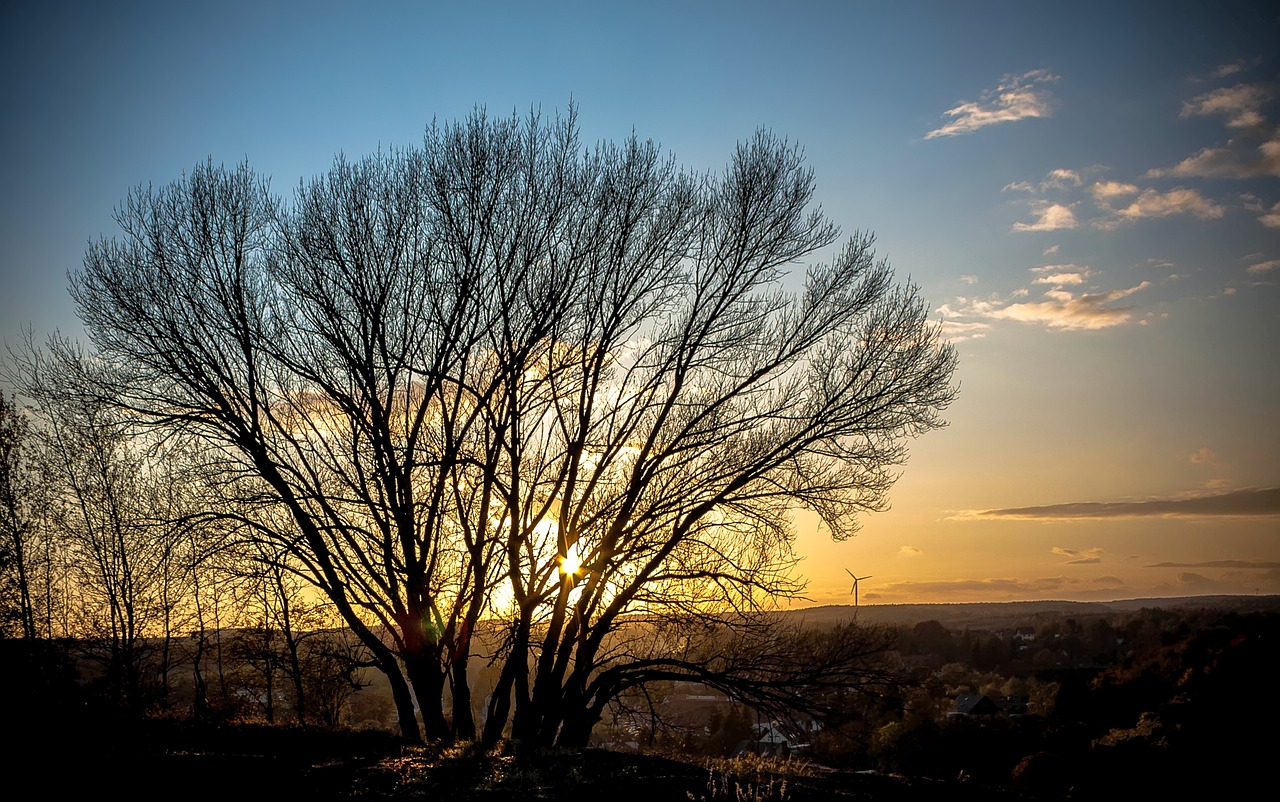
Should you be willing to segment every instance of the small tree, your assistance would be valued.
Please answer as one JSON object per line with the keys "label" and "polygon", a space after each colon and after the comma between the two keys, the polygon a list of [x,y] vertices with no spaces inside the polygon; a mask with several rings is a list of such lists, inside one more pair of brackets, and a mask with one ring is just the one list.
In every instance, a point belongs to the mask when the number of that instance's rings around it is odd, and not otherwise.
{"label": "small tree", "polygon": [[40,604],[38,585],[38,568],[42,550],[39,516],[44,495],[33,456],[33,436],[29,420],[13,398],[7,398],[0,391],[0,637],[18,636],[30,640],[39,636]]}
{"label": "small tree", "polygon": [[[486,710],[485,736],[581,745],[611,698],[647,677],[672,674],[722,681],[696,659],[683,666],[635,647],[671,621],[760,633],[760,611],[802,590],[793,573],[791,510],[815,510],[838,539],[852,534],[859,512],[883,509],[908,438],[936,427],[953,396],[954,351],[941,341],[915,288],[897,285],[868,235],[857,234],[787,290],[791,266],[836,243],[838,229],[811,205],[815,182],[797,148],[763,131],[738,147],[722,176],[694,175],[639,138],[583,149],[572,109],[565,119],[491,119],[479,111],[460,124],[428,127],[422,146],[345,161],[280,202],[246,165],[232,171],[206,163],[167,188],[135,190],[116,213],[122,236],[91,247],[72,292],[124,405],[145,419],[191,432],[222,451],[242,498],[258,508],[243,515],[246,530],[274,541],[332,602],[389,680],[405,735],[418,737],[415,698],[428,736],[474,738],[473,641],[488,621],[504,620],[501,669]],[[768,681],[800,689],[816,672],[793,663]],[[289,526],[260,525],[283,516]]]}
{"label": "small tree", "polygon": [[107,386],[101,367],[68,340],[54,336],[44,351],[28,344],[16,357],[13,372],[25,395],[33,400],[35,441],[48,497],[45,526],[58,533],[58,555],[65,563],[64,605],[67,619],[63,634],[77,639],[88,657],[102,668],[102,686],[112,701],[138,712],[158,697],[166,668],[162,657],[159,674],[152,660],[158,637],[161,653],[168,647],[173,608],[166,594],[178,594],[170,568],[174,536],[157,505],[166,464],[131,428],[132,422],[110,396],[85,393],[82,388]]}

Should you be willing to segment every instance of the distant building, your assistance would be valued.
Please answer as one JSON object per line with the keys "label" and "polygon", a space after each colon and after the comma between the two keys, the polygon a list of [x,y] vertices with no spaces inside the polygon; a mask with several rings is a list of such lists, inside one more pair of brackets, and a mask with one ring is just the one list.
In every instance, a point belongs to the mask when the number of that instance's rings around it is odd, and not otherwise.
{"label": "distant building", "polygon": [[951,708],[946,714],[948,718],[958,718],[962,717],[975,718],[993,718],[1000,712],[1000,708],[988,696],[973,694],[960,694],[955,699]]}
{"label": "distant building", "polygon": [[785,756],[803,752],[809,748],[811,735],[821,729],[819,721],[806,719],[797,721],[785,726],[776,721],[758,724],[754,728],[755,740],[740,742],[734,750],[735,757],[747,754],[778,756]]}

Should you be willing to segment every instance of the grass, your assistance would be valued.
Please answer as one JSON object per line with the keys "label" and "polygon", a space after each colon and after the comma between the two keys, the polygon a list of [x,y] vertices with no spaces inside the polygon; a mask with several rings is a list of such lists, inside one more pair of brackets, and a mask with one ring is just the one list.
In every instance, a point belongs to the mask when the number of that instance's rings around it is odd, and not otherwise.
{"label": "grass", "polygon": [[712,759],[588,750],[523,750],[510,743],[489,751],[472,744],[453,745],[412,743],[383,732],[327,732],[311,728],[252,725],[202,726],[168,720],[102,727],[45,728],[38,737],[25,737],[17,750],[0,751],[0,766],[12,786],[33,788],[32,798],[93,798],[107,792],[133,802],[148,800],[304,799],[308,802],[403,802],[407,800],[447,800],[451,802],[537,802],[544,799],[571,802],[814,802],[818,800],[872,800],[876,802],[947,802],[1012,800],[1016,797],[963,783],[936,783],[832,771],[801,760],[750,756]]}
{"label": "grass", "polygon": [[702,802],[789,802],[788,783],[791,778],[813,776],[810,764],[802,759],[787,758],[783,759],[754,755],[745,755],[731,758],[712,758],[707,761],[708,773],[706,788],[701,794],[687,793],[688,799]]}

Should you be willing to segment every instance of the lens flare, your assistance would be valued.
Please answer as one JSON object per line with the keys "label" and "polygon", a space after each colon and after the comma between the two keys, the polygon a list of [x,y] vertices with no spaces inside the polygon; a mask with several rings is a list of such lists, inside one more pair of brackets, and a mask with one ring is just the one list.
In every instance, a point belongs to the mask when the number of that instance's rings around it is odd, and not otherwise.
{"label": "lens flare", "polygon": [[561,574],[566,577],[576,576],[581,573],[582,565],[578,552],[576,543],[569,545],[564,555],[559,557],[559,569]]}

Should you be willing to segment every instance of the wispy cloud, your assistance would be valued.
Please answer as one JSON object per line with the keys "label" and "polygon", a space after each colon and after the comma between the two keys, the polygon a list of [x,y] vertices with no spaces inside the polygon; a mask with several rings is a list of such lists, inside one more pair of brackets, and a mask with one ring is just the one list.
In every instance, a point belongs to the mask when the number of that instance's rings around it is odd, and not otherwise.
{"label": "wispy cloud", "polygon": [[979,322],[964,322],[952,320],[943,320],[940,325],[942,337],[948,341],[953,343],[984,338],[991,324]]}
{"label": "wispy cloud", "polygon": [[1177,177],[1236,178],[1242,179],[1280,176],[1280,137],[1274,136],[1255,147],[1252,143],[1237,139],[1231,140],[1226,147],[1203,148],[1172,167],[1149,170],[1146,176],[1156,178],[1169,176]]}
{"label": "wispy cloud", "polygon": [[1084,550],[1075,550],[1056,546],[1051,549],[1051,553],[1060,556],[1064,556],[1073,558],[1065,564],[1075,565],[1092,564],[1096,564],[1101,562],[1102,549],[1097,547]]}
{"label": "wispy cloud", "polygon": [[1189,461],[1194,464],[1198,464],[1217,465],[1217,455],[1212,449],[1205,447],[1200,449],[1189,457]]}
{"label": "wispy cloud", "polygon": [[1043,300],[1014,303],[988,313],[989,317],[1031,324],[1041,324],[1053,329],[1082,330],[1096,330],[1122,325],[1130,320],[1132,307],[1110,305],[1148,287],[1150,283],[1145,281],[1134,287],[1102,293],[1086,293],[1077,295],[1061,290],[1052,290],[1044,294]]}
{"label": "wispy cloud", "polygon": [[1259,275],[1267,273],[1280,267],[1280,260],[1270,260],[1250,265],[1245,272],[1254,275]]}
{"label": "wispy cloud", "polygon": [[1253,560],[1217,560],[1213,561],[1191,562],[1165,562],[1150,564],[1143,567],[1150,568],[1177,568],[1186,569],[1190,568],[1201,569],[1209,568],[1220,569],[1262,569],[1267,570],[1280,569],[1280,562]]}
{"label": "wispy cloud", "polygon": [[1185,101],[1181,113],[1182,118],[1201,116],[1223,116],[1227,127],[1240,133],[1222,146],[1206,147],[1171,167],[1149,170],[1147,177],[1167,177],[1250,178],[1280,176],[1280,133],[1263,114],[1263,106],[1273,98],[1273,91],[1259,84],[1240,84],[1232,87],[1220,88]]}
{"label": "wispy cloud", "polygon": [[1185,101],[1180,115],[1184,118],[1196,116],[1214,116],[1219,115],[1228,117],[1226,124],[1232,128],[1249,128],[1264,124],[1265,120],[1261,113],[1261,107],[1270,97],[1270,92],[1260,85],[1254,84],[1239,84],[1232,87],[1220,88]]}
{"label": "wispy cloud", "polygon": [[1001,595],[1012,597],[1025,598],[1077,584],[1077,580],[1065,576],[1022,579],[1009,577],[996,578],[898,582],[885,585],[880,590],[885,596],[898,595],[904,592],[914,596],[936,596],[984,594],[992,598]]}
{"label": "wispy cloud", "polygon": [[1038,69],[1019,75],[1006,75],[995,89],[984,91],[978,101],[962,101],[945,112],[950,121],[925,135],[926,139],[966,134],[991,125],[1027,119],[1052,116],[1054,103],[1046,85],[1058,77],[1043,69]]}
{"label": "wispy cloud", "polygon": [[1260,216],[1259,221],[1265,226],[1273,228],[1280,228],[1280,203],[1277,203],[1271,207],[1269,212]]}
{"label": "wispy cloud", "polygon": [[1036,219],[1031,222],[1015,222],[1011,230],[1021,232],[1038,232],[1078,228],[1078,223],[1071,205],[1044,201],[1033,202],[1031,210]]}
{"label": "wispy cloud", "polygon": [[921,556],[924,552],[916,546],[904,545],[899,549],[898,554],[899,556],[911,558]]}
{"label": "wispy cloud", "polygon": [[1121,184],[1094,190],[1095,203],[1102,209],[1110,213],[1110,217],[1095,221],[1094,225],[1103,228],[1112,228],[1121,223],[1184,214],[1189,214],[1201,219],[1217,219],[1224,216],[1226,208],[1203,197],[1196,189],[1178,188],[1163,192],[1153,189],[1142,190],[1134,200],[1123,206],[1113,207],[1112,202],[1131,193],[1131,185]]}
{"label": "wispy cloud", "polygon": [[1214,70],[1213,76],[1217,78],[1223,78],[1243,71],[1246,65],[1244,61],[1238,61],[1233,63],[1223,64]]}
{"label": "wispy cloud", "polygon": [[1176,582],[1158,585],[1156,593],[1192,593],[1196,594],[1219,593],[1256,593],[1264,587],[1271,590],[1280,585],[1280,569],[1273,563],[1228,560],[1197,564],[1193,563],[1187,564],[1168,563],[1149,566],[1155,568],[1173,568],[1183,566],[1225,570],[1215,578],[1193,571],[1179,570],[1176,576]]}
{"label": "wispy cloud", "polygon": [[1108,209],[1112,208],[1116,200],[1134,195],[1141,191],[1139,187],[1133,184],[1117,181],[1108,180],[1096,182],[1090,190],[1097,204],[1102,207]]}
{"label": "wispy cloud", "polygon": [[1046,284],[1058,286],[1075,286],[1083,284],[1092,273],[1092,269],[1088,266],[1078,266],[1074,264],[1065,264],[1061,265],[1047,265],[1029,269],[1038,276],[1033,280],[1033,284]]}
{"label": "wispy cloud", "polygon": [[1049,172],[1043,180],[1037,183],[1025,182],[1014,182],[1007,185],[1002,189],[1005,191],[1014,190],[1018,191],[1042,193],[1051,190],[1079,187],[1082,183],[1082,179],[1078,171],[1062,168],[1058,168]]}
{"label": "wispy cloud", "polygon": [[[1110,328],[1128,323],[1133,318],[1131,306],[1114,306],[1116,302],[1151,286],[1145,281],[1135,287],[1104,292],[1075,294],[1058,285],[1043,294],[1039,300],[1017,301],[1006,301],[995,298],[985,300],[957,298],[955,304],[943,304],[937,309],[943,318],[944,334],[949,327],[957,333],[964,333],[967,327],[975,326],[974,318],[980,320],[1007,320],[1043,326],[1058,330],[1094,330]],[[1024,297],[1028,294],[1021,289],[1010,297]]]}
{"label": "wispy cloud", "polygon": [[1191,572],[1180,572],[1177,578],[1180,585],[1179,589],[1189,592],[1200,593],[1209,593],[1229,586],[1205,576]]}
{"label": "wispy cloud", "polygon": [[[1224,560],[1204,563],[1163,563],[1145,566],[1149,569],[1171,568],[1176,573],[1167,581],[1142,586],[1115,574],[1092,577],[1084,575],[1089,569],[1079,569],[1081,576],[960,578],[956,579],[887,582],[863,594],[863,600],[881,603],[936,603],[1018,601],[1037,599],[1047,600],[1104,601],[1120,599],[1179,596],[1208,593],[1252,594],[1260,590],[1280,590],[1280,568],[1276,563],[1242,560]],[[848,592],[846,588],[829,593],[832,603],[844,603]]]}
{"label": "wispy cloud", "polygon": [[1280,517],[1280,488],[1255,488],[1210,495],[1125,502],[1081,502],[1029,507],[986,510],[956,516],[962,519],[1079,520],[1107,518],[1244,516],[1249,517]]}

